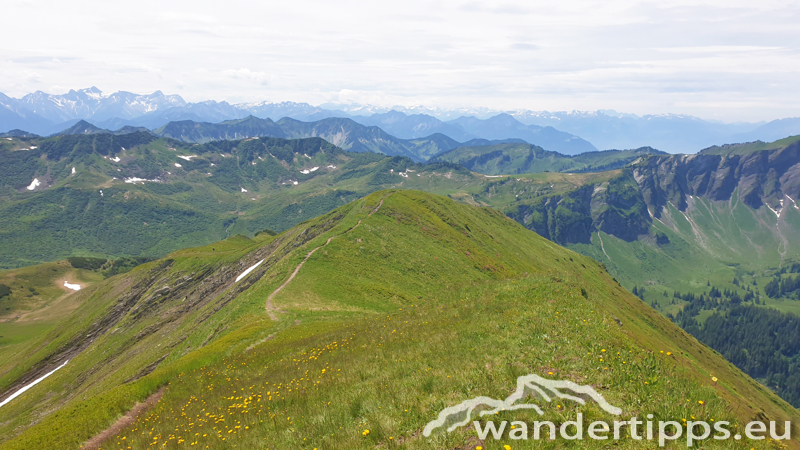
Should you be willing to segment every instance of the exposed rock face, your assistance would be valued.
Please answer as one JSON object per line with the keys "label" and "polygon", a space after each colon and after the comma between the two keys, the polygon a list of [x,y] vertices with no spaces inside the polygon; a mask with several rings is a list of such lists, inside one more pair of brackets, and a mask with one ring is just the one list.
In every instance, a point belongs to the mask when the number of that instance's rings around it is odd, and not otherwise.
{"label": "exposed rock face", "polygon": [[795,200],[800,194],[800,142],[782,149],[759,151],[743,155],[713,155],[707,154],[663,156],[654,156],[637,164],[633,170],[633,174],[649,207],[656,217],[660,217],[662,208],[670,201],[683,212],[687,206],[686,196],[702,196],[719,201],[730,200],[736,189],[739,197],[745,204],[756,209],[764,204],[776,210],[783,208],[785,194]]}
{"label": "exposed rock face", "polygon": [[[563,245],[590,242],[592,233],[601,231],[627,241],[633,241],[646,234],[651,234],[652,216],[661,218],[663,208],[670,202],[681,211],[687,211],[692,196],[704,197],[716,201],[729,201],[735,194],[745,204],[755,209],[767,206],[780,216],[783,208],[794,207],[800,196],[800,141],[783,149],[758,151],[741,155],[716,155],[712,154],[653,156],[640,160],[617,177],[603,183],[584,185],[573,191],[542,198],[527,204],[516,205],[506,211],[509,216],[546,238]],[[665,236],[656,236],[656,244],[667,245],[670,240]]]}

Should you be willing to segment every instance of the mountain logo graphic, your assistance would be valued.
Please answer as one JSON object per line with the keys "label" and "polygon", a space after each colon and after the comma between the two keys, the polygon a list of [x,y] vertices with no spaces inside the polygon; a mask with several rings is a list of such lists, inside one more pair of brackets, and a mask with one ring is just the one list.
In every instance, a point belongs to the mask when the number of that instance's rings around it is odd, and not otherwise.
{"label": "mountain logo graphic", "polygon": [[531,403],[518,403],[527,397],[540,398],[550,403],[555,397],[574,401],[582,405],[589,399],[593,400],[607,413],[617,416],[623,413],[621,409],[610,404],[593,388],[588,385],[579,385],[573,382],[565,380],[549,380],[533,374],[518,377],[516,390],[504,400],[500,400],[482,396],[467,400],[455,406],[446,408],[440,412],[436,420],[429,422],[423,430],[423,435],[428,438],[433,430],[445,426],[448,433],[469,423],[475,413],[481,416],[489,415],[501,411],[508,411],[524,409],[534,410],[541,415],[545,414],[539,405]]}

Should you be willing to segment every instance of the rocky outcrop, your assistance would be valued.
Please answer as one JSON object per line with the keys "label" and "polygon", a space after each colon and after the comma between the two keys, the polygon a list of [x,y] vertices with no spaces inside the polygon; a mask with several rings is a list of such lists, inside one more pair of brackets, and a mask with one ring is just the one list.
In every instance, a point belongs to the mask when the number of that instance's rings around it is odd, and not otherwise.
{"label": "rocky outcrop", "polygon": [[781,149],[759,151],[741,155],[736,154],[720,155],[707,154],[660,156],[653,156],[639,162],[633,168],[633,175],[640,188],[643,197],[656,217],[660,217],[662,209],[669,201],[683,212],[687,207],[687,196],[701,196],[718,201],[730,200],[735,192],[746,205],[756,209],[765,204],[775,210],[782,209],[786,195],[795,200],[800,194],[800,142]]}

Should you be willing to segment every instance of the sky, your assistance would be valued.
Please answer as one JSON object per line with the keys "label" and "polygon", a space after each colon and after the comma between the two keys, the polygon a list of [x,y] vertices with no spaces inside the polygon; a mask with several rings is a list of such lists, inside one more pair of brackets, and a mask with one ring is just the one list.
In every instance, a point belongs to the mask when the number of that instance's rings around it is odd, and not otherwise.
{"label": "sky", "polygon": [[15,98],[38,90],[54,94],[95,86],[108,93],[120,90],[142,93],[161,92],[180,95],[187,101],[215,100],[232,102],[281,101],[415,106],[444,109],[474,107],[560,111],[609,109],[636,114],[678,113],[727,122],[748,121],[753,122],[800,116],[800,1],[686,1],[660,0],[656,2],[601,0],[499,2],[461,1],[227,1],[73,1],[5,0],[2,7],[5,20],[0,30],[0,91]]}

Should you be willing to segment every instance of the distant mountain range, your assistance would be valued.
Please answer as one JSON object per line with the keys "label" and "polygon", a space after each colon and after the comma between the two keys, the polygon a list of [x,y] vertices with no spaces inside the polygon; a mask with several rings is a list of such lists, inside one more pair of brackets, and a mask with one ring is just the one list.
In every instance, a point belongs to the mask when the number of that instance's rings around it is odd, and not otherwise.
{"label": "distant mountain range", "polygon": [[778,140],[787,136],[800,134],[800,118],[792,118],[777,120],[767,123],[739,123],[725,124],[706,121],[693,116],[671,114],[638,116],[605,110],[593,112],[545,112],[519,111],[511,113],[516,119],[525,124],[554,127],[566,132],[579,135],[595,144],[598,148],[637,148],[643,146],[650,146],[673,153],[694,153],[703,148],[715,145],[761,140],[767,142]]}
{"label": "distant mountain range", "polygon": [[[404,156],[418,162],[426,161],[438,154],[460,147],[482,146],[511,143],[522,144],[527,142],[519,139],[489,140],[485,139],[474,139],[464,142],[459,142],[439,133],[416,139],[399,139],[374,126],[370,127],[359,124],[348,118],[330,118],[312,122],[303,122],[286,117],[276,122],[271,120],[249,116],[243,119],[225,121],[219,123],[197,122],[191,120],[175,121],[151,131],[141,127],[126,126],[114,131],[98,127],[83,120],[54,135],[59,136],[100,134],[104,133],[121,135],[144,131],[159,137],[171,138],[186,143],[206,143],[214,141],[227,141],[261,137],[269,137],[293,139],[315,137],[319,137],[346,150],[362,153],[371,152],[394,156]],[[0,137],[16,137],[26,135],[22,130],[12,130],[11,132],[0,134]]]}
{"label": "distant mountain range", "polygon": [[773,141],[787,136],[800,134],[800,118],[787,118],[765,123],[717,123],[690,116],[672,114],[639,116],[610,110],[559,112],[522,110],[504,111],[479,108],[445,109],[395,106],[388,108],[365,105],[331,103],[315,106],[306,103],[284,102],[279,103],[263,102],[232,104],[212,100],[194,103],[187,102],[178,95],[166,95],[159,91],[144,95],[121,91],[108,95],[94,87],[57,95],[47,94],[40,91],[15,99],[0,93],[0,132],[17,129],[45,136],[58,133],[83,119],[102,129],[117,130],[126,126],[154,130],[173,122],[187,121],[216,123],[247,118],[251,116],[276,122],[285,117],[304,122],[314,122],[331,118],[349,118],[362,125],[376,127],[399,139],[417,139],[439,133],[459,142],[475,139],[520,139],[548,150],[572,155],[599,149],[629,149],[649,146],[673,153],[694,153],[706,147],[736,142]]}

